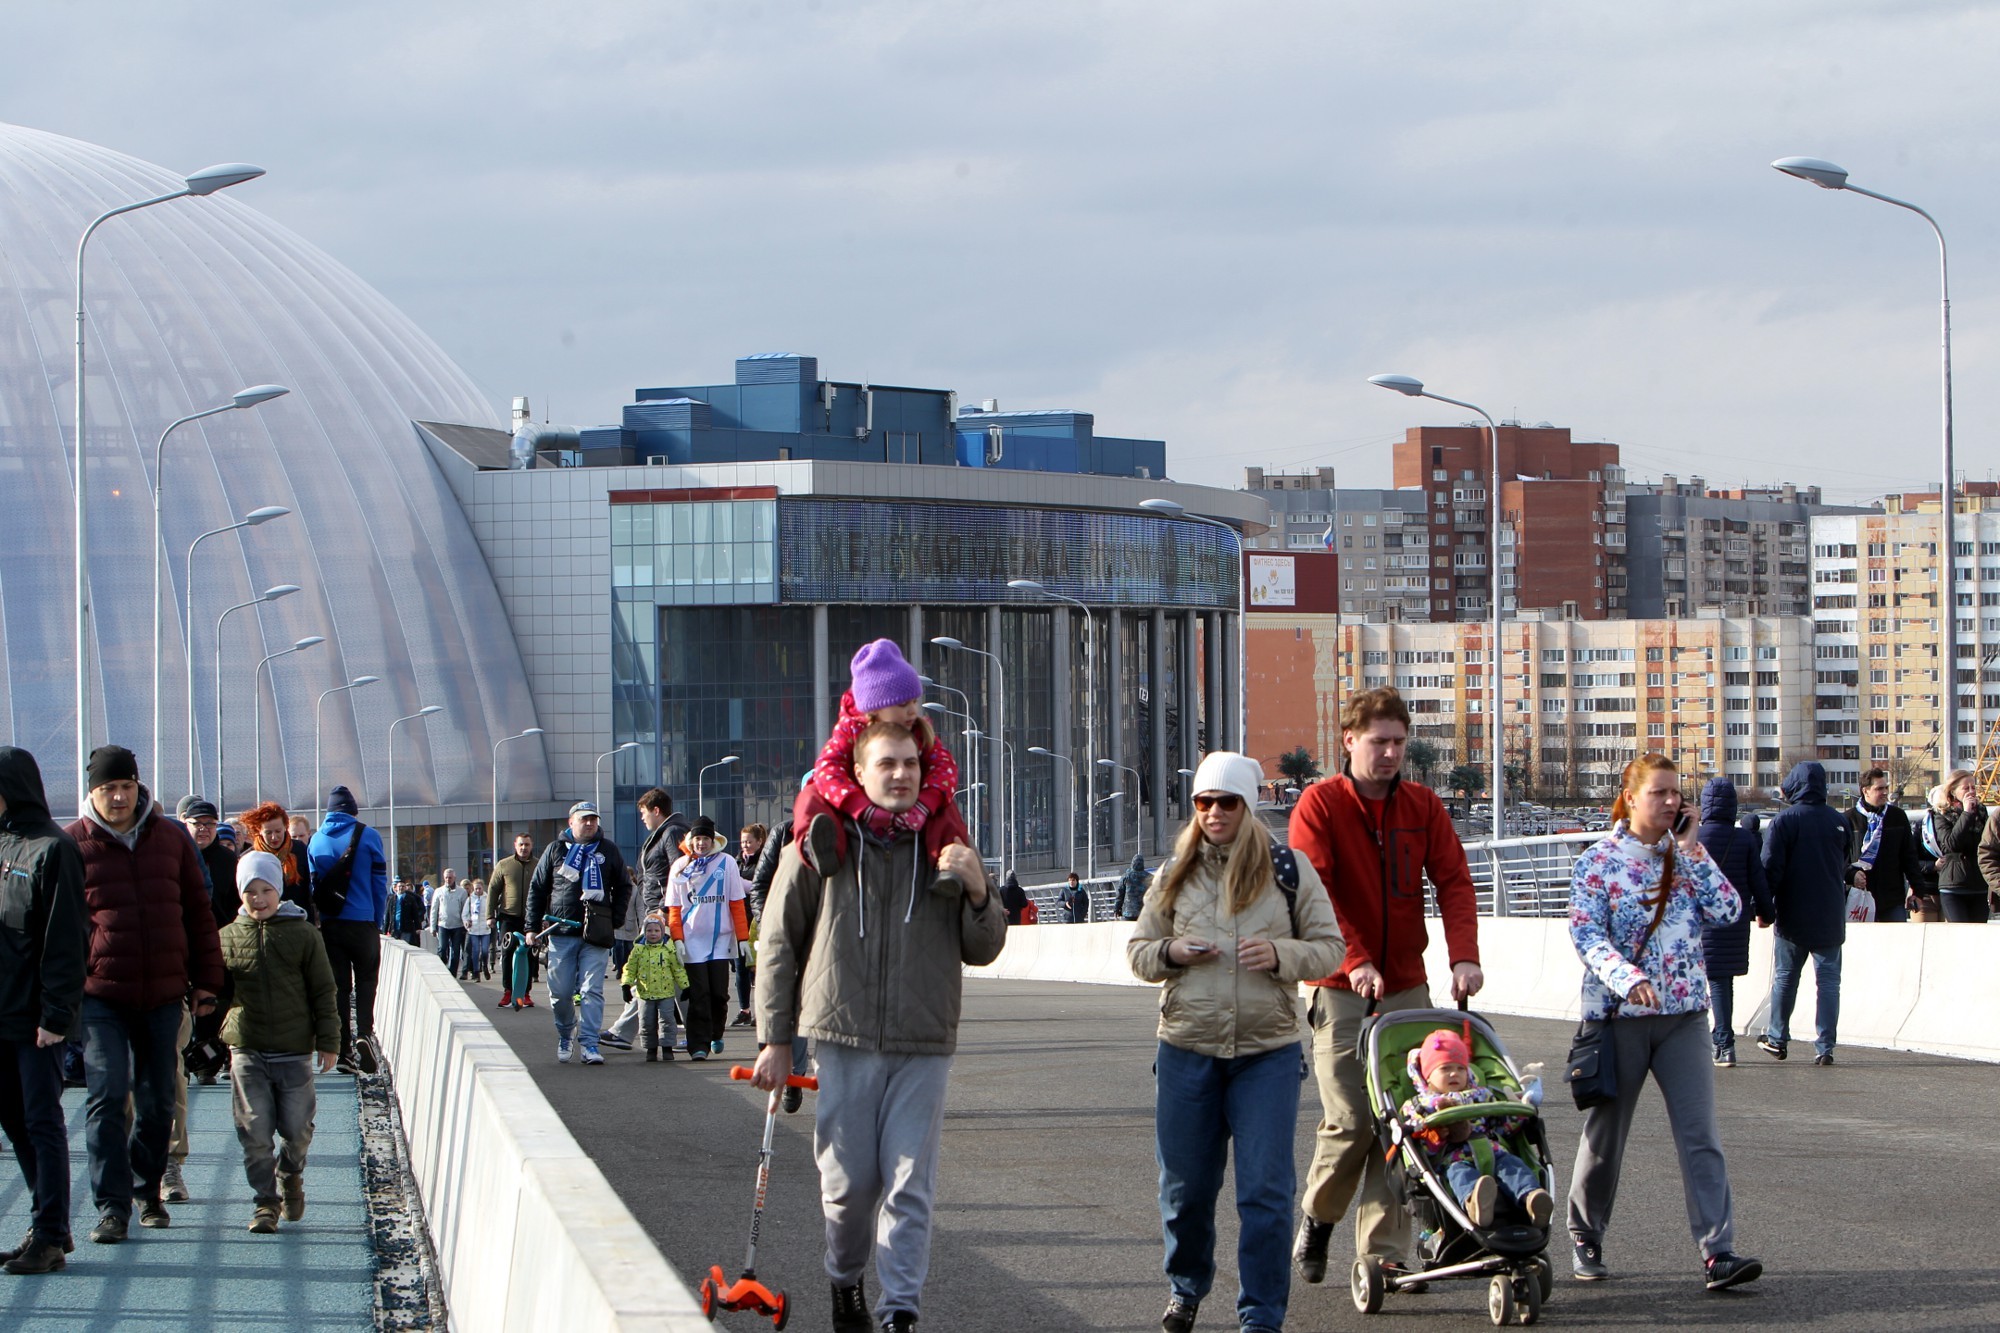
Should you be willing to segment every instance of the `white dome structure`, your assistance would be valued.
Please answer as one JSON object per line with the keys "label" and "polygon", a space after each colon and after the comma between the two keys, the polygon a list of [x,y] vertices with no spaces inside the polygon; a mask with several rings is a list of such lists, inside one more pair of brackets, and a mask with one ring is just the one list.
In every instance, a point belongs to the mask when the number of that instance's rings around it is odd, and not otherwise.
{"label": "white dome structure", "polygon": [[[227,193],[167,202],[108,222],[91,239],[87,263],[88,546],[97,657],[90,743],[119,742],[139,753],[149,787],[169,803],[187,787],[187,663],[181,646],[189,543],[261,506],[287,506],[290,515],[203,542],[193,569],[194,698],[200,752],[195,787],[235,812],[256,797],[312,807],[316,741],[326,784],[346,783],[365,807],[389,803],[388,725],[433,703],[443,713],[396,729],[395,801],[413,806],[484,804],[491,794],[493,743],[536,723],[525,671],[491,574],[414,421],[506,425],[465,374],[398,310],[337,262]],[[0,497],[0,740],[34,751],[59,815],[75,787],[71,442],[74,263],[78,236],[103,211],[183,188],[180,175],[115,152],[44,132],[0,124]],[[152,459],[160,431],[179,417],[227,402],[238,388],[264,383],[289,386],[287,397],[180,427],[165,446],[164,541],[167,563],[162,731],[152,763]],[[505,746],[498,788],[507,801],[548,800],[550,781],[540,744]],[[216,774],[216,620],[223,610],[287,582],[302,592],[232,614],[223,633],[221,684],[228,772]],[[270,663],[260,695],[251,691],[259,659],[310,635],[326,643]],[[252,793],[254,706],[261,708],[263,791]],[[364,673],[380,683],[319,698]]]}

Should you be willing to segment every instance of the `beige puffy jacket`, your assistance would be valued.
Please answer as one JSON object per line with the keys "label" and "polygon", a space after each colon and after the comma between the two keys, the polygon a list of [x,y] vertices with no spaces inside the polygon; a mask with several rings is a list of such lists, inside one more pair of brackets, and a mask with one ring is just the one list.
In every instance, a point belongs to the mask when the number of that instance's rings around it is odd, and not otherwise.
{"label": "beige puffy jacket", "polygon": [[[1159,902],[1170,868],[1162,867],[1148,891],[1127,950],[1133,973],[1145,982],[1161,982],[1159,1037],[1173,1046],[1211,1057],[1228,1058],[1264,1053],[1301,1039],[1297,988],[1301,981],[1333,974],[1344,960],[1345,946],[1328,895],[1311,863],[1298,856],[1297,931],[1274,874],[1263,892],[1240,917],[1228,911],[1223,875],[1229,848],[1202,843],[1200,865],[1182,886],[1169,917]],[[1250,971],[1237,964],[1237,943],[1252,938],[1270,939],[1278,954],[1276,971]],[[1216,945],[1216,959],[1179,968],[1167,960],[1168,943],[1191,935]]]}

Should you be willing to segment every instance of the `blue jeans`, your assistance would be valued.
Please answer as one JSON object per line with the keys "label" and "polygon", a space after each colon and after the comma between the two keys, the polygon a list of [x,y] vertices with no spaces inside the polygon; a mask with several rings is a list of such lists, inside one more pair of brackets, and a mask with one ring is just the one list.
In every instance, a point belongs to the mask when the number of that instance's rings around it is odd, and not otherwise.
{"label": "blue jeans", "polygon": [[[174,1117],[182,1005],[178,1000],[150,1009],[124,1009],[86,996],[83,1004],[86,1085],[86,1143],[93,1198],[99,1213],[129,1220],[135,1196],[157,1201]],[[128,1129],[127,1098],[132,1102],[132,1117]]]}
{"label": "blue jeans", "polygon": [[1197,1301],[1206,1296],[1215,1278],[1215,1207],[1232,1138],[1234,1142],[1239,1239],[1237,1261],[1240,1289],[1236,1308],[1241,1324],[1282,1329],[1289,1299],[1291,1210],[1296,1181],[1294,1149],[1303,1061],[1297,1042],[1262,1054],[1230,1058],[1208,1057],[1160,1042],[1156,1060],[1156,1150],[1160,1168],[1160,1206],[1165,1244],[1164,1269],[1174,1294]]}
{"label": "blue jeans", "polygon": [[[603,1009],[603,985],[611,950],[585,944],[580,936],[558,936],[550,939],[550,977],[551,1007],[559,1037],[566,1039],[578,1034],[585,1051],[597,1051]],[[581,1033],[577,1034],[577,996],[581,999]]]}
{"label": "blue jeans", "polygon": [[1710,974],[1708,980],[1711,996],[1711,1041],[1717,1052],[1734,1049],[1735,1036],[1733,1026],[1733,977]]}
{"label": "blue jeans", "polygon": [[463,972],[464,956],[467,934],[463,927],[438,927],[437,954],[456,978]]}
{"label": "blue jeans", "polygon": [[[1517,1203],[1524,1201],[1528,1194],[1542,1187],[1539,1178],[1519,1157],[1495,1145],[1493,1149],[1493,1174],[1507,1194]],[[1465,1204],[1482,1173],[1475,1162],[1463,1159],[1451,1162],[1446,1169],[1447,1180],[1460,1203]]]}
{"label": "blue jeans", "polygon": [[1799,981],[1808,953],[1813,961],[1817,991],[1815,1051],[1819,1054],[1830,1054],[1835,1047],[1840,998],[1841,947],[1837,946],[1829,950],[1809,950],[1779,934],[1774,940],[1774,970],[1767,1038],[1780,1045],[1788,1043],[1790,1019],[1796,1002]]}

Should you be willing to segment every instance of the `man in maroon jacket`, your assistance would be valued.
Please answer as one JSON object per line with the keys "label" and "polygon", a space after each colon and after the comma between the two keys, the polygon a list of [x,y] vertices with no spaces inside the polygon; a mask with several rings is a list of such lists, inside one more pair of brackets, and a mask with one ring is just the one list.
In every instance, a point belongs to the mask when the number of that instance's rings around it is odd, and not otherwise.
{"label": "man in maroon jacket", "polygon": [[[87,1092],[85,1133],[93,1195],[100,1217],[90,1238],[101,1245],[125,1240],[136,1193],[141,1205],[140,1225],[162,1229],[171,1223],[160,1197],[173,1118],[183,1002],[191,999],[196,1017],[212,1009],[224,975],[219,938],[198,853],[183,827],[154,808],[131,750],[109,744],[92,752],[88,769],[89,795],[85,815],[66,828],[82,853],[89,942],[83,1011]],[[128,1096],[134,1110],[128,1131]]]}
{"label": "man in maroon jacket", "polygon": [[1342,712],[1342,742],[1348,756],[1341,775],[1306,788],[1289,821],[1289,845],[1313,864],[1328,890],[1348,949],[1340,972],[1315,982],[1308,1015],[1313,1032],[1313,1061],[1323,1112],[1306,1181],[1293,1259],[1302,1278],[1315,1284],[1325,1277],[1329,1236],[1358,1191],[1356,1251],[1405,1268],[1410,1265],[1408,1218],[1389,1190],[1383,1161],[1375,1149],[1358,1035],[1372,999],[1378,1012],[1430,1007],[1423,955],[1428,941],[1424,913],[1424,875],[1434,884],[1451,959],[1453,999],[1471,996],[1483,986],[1477,944],[1477,906],[1466,857],[1441,801],[1432,790],[1400,777],[1410,722],[1407,709],[1396,690],[1384,688],[1353,695]]}

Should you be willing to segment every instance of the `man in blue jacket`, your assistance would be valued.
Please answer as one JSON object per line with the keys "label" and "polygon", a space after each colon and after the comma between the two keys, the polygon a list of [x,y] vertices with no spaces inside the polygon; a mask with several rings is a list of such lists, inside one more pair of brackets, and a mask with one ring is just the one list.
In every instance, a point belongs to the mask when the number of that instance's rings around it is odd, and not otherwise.
{"label": "man in blue jacket", "polygon": [[1779,1060],[1787,1058],[1789,1023],[1806,957],[1813,959],[1817,993],[1815,1065],[1832,1065],[1839,1009],[1841,953],[1845,935],[1849,830],[1846,818],[1826,805],[1826,771],[1816,762],[1800,762],[1786,778],[1781,789],[1789,805],[1766,826],[1761,861],[1775,906],[1774,970],[1768,1028],[1758,1047]]}
{"label": "man in blue jacket", "polygon": [[[343,784],[330,790],[326,817],[309,842],[308,853],[321,920],[322,937],[334,973],[340,1022],[340,1050],[337,1067],[343,1072],[375,1073],[380,1065],[374,1039],[374,1012],[380,961],[380,927],[389,901],[386,856],[379,832],[359,821],[357,801]],[[333,901],[344,893],[344,902]]]}

